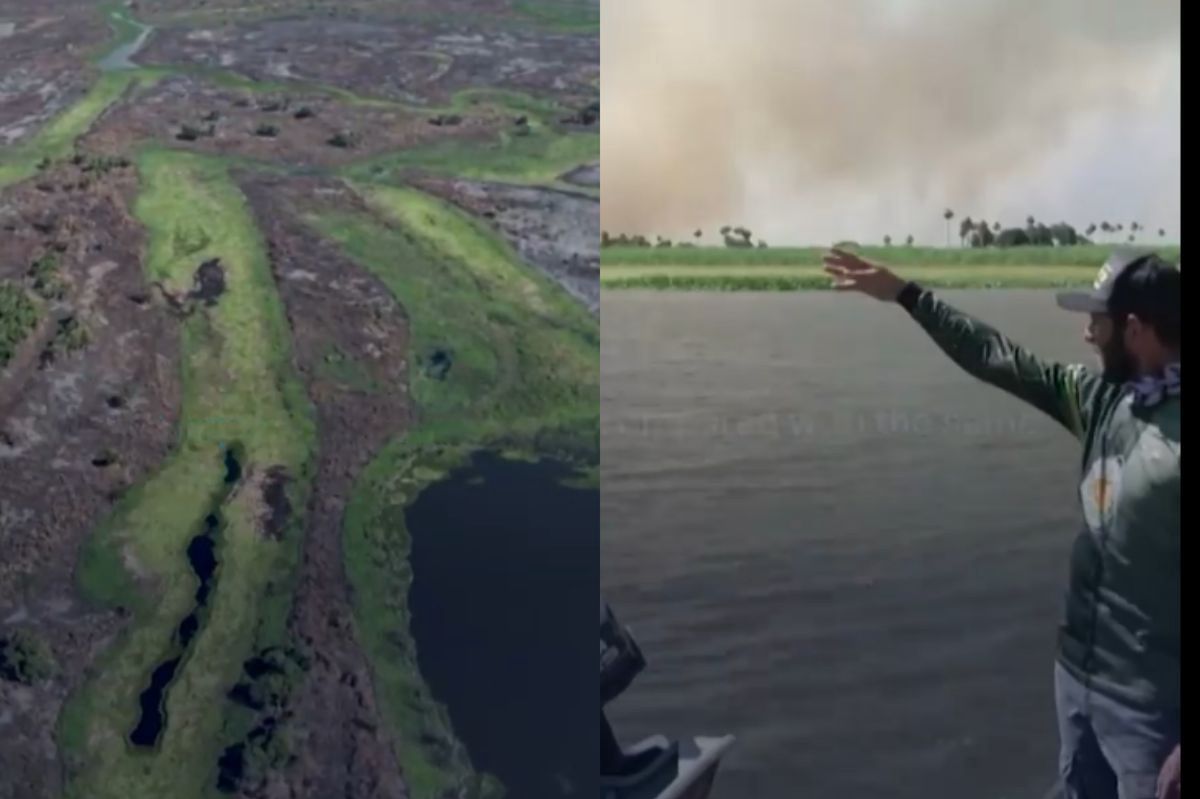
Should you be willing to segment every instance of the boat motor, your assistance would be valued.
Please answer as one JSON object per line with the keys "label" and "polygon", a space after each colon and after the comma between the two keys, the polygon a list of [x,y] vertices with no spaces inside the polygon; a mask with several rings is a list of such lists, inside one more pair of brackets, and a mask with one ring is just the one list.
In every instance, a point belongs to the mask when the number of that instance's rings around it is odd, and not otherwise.
{"label": "boat motor", "polygon": [[604,708],[628,689],[636,677],[646,666],[646,661],[630,630],[620,625],[608,604],[602,598],[600,607],[601,759],[600,775],[602,799],[705,799],[711,790],[721,756],[732,745],[733,737],[693,739],[684,746],[659,734],[628,748],[621,747],[607,718]]}

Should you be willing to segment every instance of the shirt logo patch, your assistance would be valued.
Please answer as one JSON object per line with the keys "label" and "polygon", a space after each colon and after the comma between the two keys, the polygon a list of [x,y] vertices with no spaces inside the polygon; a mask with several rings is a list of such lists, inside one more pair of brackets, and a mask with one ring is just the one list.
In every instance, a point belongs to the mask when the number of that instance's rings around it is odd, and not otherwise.
{"label": "shirt logo patch", "polygon": [[1081,499],[1086,523],[1093,532],[1098,532],[1110,523],[1116,511],[1121,484],[1122,460],[1115,456],[1095,460],[1080,486]]}

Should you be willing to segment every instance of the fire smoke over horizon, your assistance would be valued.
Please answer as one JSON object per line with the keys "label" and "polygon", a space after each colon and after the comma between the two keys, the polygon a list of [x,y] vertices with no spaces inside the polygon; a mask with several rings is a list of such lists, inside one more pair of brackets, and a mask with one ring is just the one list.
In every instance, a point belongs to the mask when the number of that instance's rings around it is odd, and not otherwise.
{"label": "fire smoke over horizon", "polygon": [[1152,233],[1161,227],[1177,240],[1180,221],[1180,2],[1171,0],[1131,3],[1120,0],[748,0],[738,3],[703,0],[612,0],[602,6],[601,214],[605,231],[690,237],[692,229],[703,228],[709,242],[720,224],[743,224],[772,243],[825,243],[840,238],[877,242],[885,234],[944,244],[944,207],[962,215],[1020,225],[1029,214],[1046,221],[1140,223]]}

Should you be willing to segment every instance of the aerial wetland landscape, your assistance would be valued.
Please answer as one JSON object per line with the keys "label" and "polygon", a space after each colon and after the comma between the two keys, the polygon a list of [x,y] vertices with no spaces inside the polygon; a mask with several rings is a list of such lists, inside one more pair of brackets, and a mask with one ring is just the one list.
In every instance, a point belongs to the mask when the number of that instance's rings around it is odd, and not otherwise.
{"label": "aerial wetland landscape", "polygon": [[[553,778],[543,795],[576,796],[587,773],[574,752],[547,747],[542,766],[509,751],[519,717],[505,731],[485,722],[473,688],[513,665],[464,620],[458,640],[435,617],[471,619],[471,591],[503,591],[520,558],[544,557],[568,535],[583,537],[565,556],[596,570],[599,325],[599,13],[597,0],[322,1],[145,0],[124,4],[63,0],[0,0],[0,736],[0,798],[256,797],[494,799]],[[545,512],[537,523],[485,491],[482,482]],[[449,653],[472,648],[479,679],[454,672]],[[473,497],[496,522],[462,514],[463,497]],[[475,546],[495,568],[469,569]],[[485,537],[529,533],[519,547]]]}

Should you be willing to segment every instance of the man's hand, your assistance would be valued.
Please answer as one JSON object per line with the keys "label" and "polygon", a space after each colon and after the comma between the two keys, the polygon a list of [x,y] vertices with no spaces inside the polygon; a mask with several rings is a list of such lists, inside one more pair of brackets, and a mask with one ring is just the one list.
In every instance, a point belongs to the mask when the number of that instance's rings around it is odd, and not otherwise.
{"label": "man's hand", "polygon": [[853,254],[842,250],[834,249],[824,259],[824,270],[834,278],[833,286],[836,290],[847,291],[858,291],[881,301],[894,302],[898,297],[906,282],[886,268],[869,262]]}
{"label": "man's hand", "polygon": [[1159,775],[1156,799],[1180,799],[1180,745],[1176,747],[1163,765]]}

